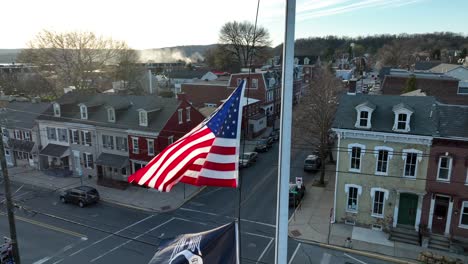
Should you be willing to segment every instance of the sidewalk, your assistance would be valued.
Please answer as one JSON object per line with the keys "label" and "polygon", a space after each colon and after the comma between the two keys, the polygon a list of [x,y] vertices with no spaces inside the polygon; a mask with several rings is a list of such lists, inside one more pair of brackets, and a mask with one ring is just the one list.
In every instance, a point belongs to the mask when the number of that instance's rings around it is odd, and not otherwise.
{"label": "sidewalk", "polygon": [[[327,163],[326,168],[325,181],[329,183],[325,188],[312,186],[312,183],[305,186],[307,191],[301,204],[294,213],[289,222],[289,237],[305,241],[334,245],[335,246],[344,247],[346,238],[350,237],[352,241],[352,249],[367,252],[377,253],[373,256],[377,258],[383,255],[409,260],[417,260],[420,252],[430,251],[436,254],[462,259],[464,263],[468,263],[468,256],[459,255],[444,251],[430,249],[404,243],[395,242],[388,240],[388,234],[384,232],[339,223],[329,224],[334,201],[335,174],[333,172],[335,169],[335,165]],[[315,177],[319,178],[319,172]]]}
{"label": "sidewalk", "polygon": [[[165,212],[174,210],[180,207],[204,188],[180,183],[176,185],[169,193],[163,193],[153,189],[149,189],[130,185],[127,189],[121,190],[97,185],[95,177],[94,179],[83,178],[83,185],[91,186],[96,188],[100,194],[102,201],[133,208],[143,210],[154,212]],[[21,167],[12,167],[8,169],[11,181],[20,184],[24,184],[57,192],[57,200],[60,191],[73,187],[81,186],[81,181],[79,177],[56,177],[47,175],[40,171],[29,168]]]}

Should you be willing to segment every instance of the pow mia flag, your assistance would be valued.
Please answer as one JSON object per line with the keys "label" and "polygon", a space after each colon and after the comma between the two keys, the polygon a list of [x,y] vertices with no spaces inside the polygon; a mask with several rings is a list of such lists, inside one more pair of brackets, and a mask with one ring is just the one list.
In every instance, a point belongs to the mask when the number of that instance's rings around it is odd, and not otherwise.
{"label": "pow mia flag", "polygon": [[174,239],[168,240],[162,243],[154,256],[148,264],[215,264],[219,263],[226,264],[233,264],[238,263],[238,247],[237,224],[233,222],[211,230],[198,233],[180,235]]}

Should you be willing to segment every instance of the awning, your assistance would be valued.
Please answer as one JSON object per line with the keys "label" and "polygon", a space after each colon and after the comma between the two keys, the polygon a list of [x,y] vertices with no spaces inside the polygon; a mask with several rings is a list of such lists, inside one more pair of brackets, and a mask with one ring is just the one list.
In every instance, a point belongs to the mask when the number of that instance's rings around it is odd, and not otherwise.
{"label": "awning", "polygon": [[69,147],[55,144],[48,144],[44,149],[40,151],[40,155],[62,158],[70,155]]}
{"label": "awning", "polygon": [[16,150],[30,153],[35,143],[31,141],[27,141],[14,139],[8,139],[8,141],[7,143],[9,148]]}
{"label": "awning", "polygon": [[102,153],[98,158],[96,161],[96,164],[110,167],[115,168],[121,168],[125,167],[129,165],[129,161],[128,157],[124,156],[116,155],[114,154]]}

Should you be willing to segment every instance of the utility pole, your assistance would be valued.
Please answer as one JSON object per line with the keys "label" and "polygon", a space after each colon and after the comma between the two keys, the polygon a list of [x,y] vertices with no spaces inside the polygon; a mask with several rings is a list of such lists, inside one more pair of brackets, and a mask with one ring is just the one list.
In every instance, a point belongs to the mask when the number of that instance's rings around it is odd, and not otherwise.
{"label": "utility pole", "polygon": [[7,214],[9,223],[10,235],[13,253],[14,263],[16,264],[20,264],[20,260],[19,249],[16,232],[16,227],[14,213],[13,208],[13,203],[11,195],[10,184],[5,156],[3,140],[3,135],[1,135],[0,142],[0,161],[1,169],[4,181],[5,194],[5,198],[7,207]]}

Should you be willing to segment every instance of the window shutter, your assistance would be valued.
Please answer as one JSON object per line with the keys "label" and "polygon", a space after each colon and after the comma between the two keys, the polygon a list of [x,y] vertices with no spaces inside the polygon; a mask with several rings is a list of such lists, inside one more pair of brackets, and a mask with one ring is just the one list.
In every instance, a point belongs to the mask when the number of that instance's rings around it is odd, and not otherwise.
{"label": "window shutter", "polygon": [[85,145],[85,135],[83,131],[80,131],[81,139],[81,144]]}
{"label": "window shutter", "polygon": [[89,162],[90,166],[88,167],[93,168],[94,168],[94,166],[93,155],[91,154],[87,157],[89,158]]}
{"label": "window shutter", "polygon": [[84,153],[81,155],[83,156],[82,163],[86,168],[86,154]]}

